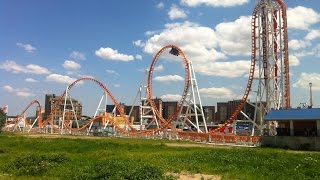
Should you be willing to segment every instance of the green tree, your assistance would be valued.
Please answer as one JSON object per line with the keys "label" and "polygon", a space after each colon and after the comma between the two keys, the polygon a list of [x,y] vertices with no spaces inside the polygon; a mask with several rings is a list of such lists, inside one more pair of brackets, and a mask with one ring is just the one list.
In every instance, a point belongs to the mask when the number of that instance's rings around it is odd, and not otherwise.
{"label": "green tree", "polygon": [[6,122],[6,113],[4,113],[4,112],[1,108],[0,110],[0,134],[2,132],[2,128],[3,128]]}

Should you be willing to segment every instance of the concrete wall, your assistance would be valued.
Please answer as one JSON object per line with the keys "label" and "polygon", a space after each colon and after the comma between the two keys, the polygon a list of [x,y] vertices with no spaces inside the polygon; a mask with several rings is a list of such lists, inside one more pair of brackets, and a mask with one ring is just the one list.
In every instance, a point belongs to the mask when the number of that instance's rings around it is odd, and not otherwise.
{"label": "concrete wall", "polygon": [[308,150],[313,150],[320,151],[320,137],[304,137],[286,136],[266,136],[262,138],[261,146],[267,146],[276,147],[293,149]]}

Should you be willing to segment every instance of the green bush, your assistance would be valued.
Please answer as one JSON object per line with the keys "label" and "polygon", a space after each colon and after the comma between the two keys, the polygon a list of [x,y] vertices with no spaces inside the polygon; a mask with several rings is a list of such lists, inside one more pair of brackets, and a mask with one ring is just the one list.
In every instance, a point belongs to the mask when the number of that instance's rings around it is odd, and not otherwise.
{"label": "green bush", "polygon": [[48,169],[53,167],[67,160],[67,158],[63,155],[55,154],[47,155],[27,154],[22,154],[22,155],[18,157],[11,162],[6,166],[5,167],[5,172],[16,175],[20,175],[35,176],[45,174]]}
{"label": "green bush", "polygon": [[149,180],[168,179],[172,178],[165,176],[163,171],[158,167],[150,165],[142,164],[136,162],[131,160],[112,159],[112,160],[101,161],[95,162],[95,163],[76,170],[70,171],[67,172],[67,179],[88,179],[86,180],[93,179],[91,180],[100,179],[115,179],[138,180]]}

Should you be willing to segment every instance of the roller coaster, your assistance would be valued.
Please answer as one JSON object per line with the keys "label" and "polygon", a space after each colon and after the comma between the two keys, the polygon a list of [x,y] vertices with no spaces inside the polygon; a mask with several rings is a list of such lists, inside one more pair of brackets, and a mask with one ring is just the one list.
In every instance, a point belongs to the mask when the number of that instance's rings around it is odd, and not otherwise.
{"label": "roller coaster", "polygon": [[[152,128],[141,129],[136,129],[133,124],[129,120],[120,104],[104,84],[96,79],[88,77],[80,78],[69,85],[59,99],[54,105],[47,119],[43,120],[41,114],[41,106],[38,100],[33,100],[27,107],[18,117],[11,129],[16,132],[22,121],[29,132],[32,129],[39,132],[46,132],[66,134],[73,134],[76,132],[89,135],[93,122],[101,122],[104,127],[113,127],[112,135],[117,136],[148,138],[162,138],[188,140],[214,143],[233,144],[258,145],[262,135],[266,129],[269,135],[273,135],[276,127],[274,123],[265,124],[263,120],[264,115],[272,109],[279,109],[290,108],[290,93],[289,70],[288,46],[287,19],[286,6],[283,0],[260,0],[256,5],[252,15],[251,28],[251,42],[252,46],[249,76],[246,88],[243,96],[237,108],[227,120],[220,126],[208,132],[206,127],[204,132],[199,129],[198,118],[196,123],[197,131],[184,131],[174,128],[174,122],[181,117],[182,109],[186,104],[188,94],[190,90],[194,91],[192,63],[187,58],[184,52],[178,46],[172,45],[165,46],[157,52],[152,61],[147,76],[147,100],[152,110],[152,117],[156,119],[157,125]],[[85,124],[75,127],[72,126],[72,121],[63,119],[60,125],[55,125],[52,117],[56,110],[65,102],[69,92],[73,87],[83,81],[90,81],[97,85],[112,101],[119,115],[108,113],[95,116]],[[175,110],[171,117],[165,119],[160,112],[153,96],[152,80],[154,70],[156,63],[162,54],[170,49],[171,54],[181,57],[185,72],[184,85],[183,92]],[[240,112],[253,124],[252,134],[248,136],[221,133],[221,129],[236,123],[236,118]],[[37,119],[38,127],[34,128],[35,122],[32,124],[23,119],[24,113],[33,105],[37,105],[38,109]],[[255,102],[251,103],[255,108],[255,112],[252,118],[248,117],[242,110],[247,102],[249,94],[255,96]],[[192,108],[196,111],[197,107]]]}

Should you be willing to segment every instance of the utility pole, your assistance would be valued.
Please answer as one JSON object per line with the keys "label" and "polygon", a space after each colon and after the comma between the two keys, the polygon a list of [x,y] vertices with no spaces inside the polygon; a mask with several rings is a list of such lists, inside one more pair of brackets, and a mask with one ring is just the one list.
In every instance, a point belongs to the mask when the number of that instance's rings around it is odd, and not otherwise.
{"label": "utility pole", "polygon": [[312,108],[313,104],[312,97],[312,84],[310,81],[309,85],[310,89],[310,106],[308,107]]}

